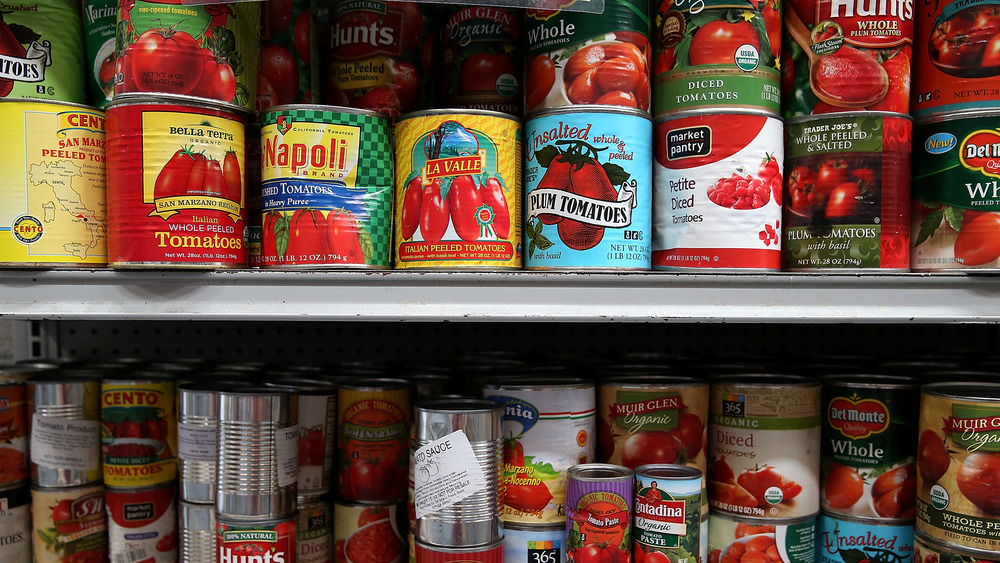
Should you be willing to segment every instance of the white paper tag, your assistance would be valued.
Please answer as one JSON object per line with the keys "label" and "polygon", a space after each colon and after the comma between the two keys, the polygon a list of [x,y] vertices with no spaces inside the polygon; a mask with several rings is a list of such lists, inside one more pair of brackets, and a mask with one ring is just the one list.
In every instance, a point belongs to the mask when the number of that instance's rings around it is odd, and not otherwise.
{"label": "white paper tag", "polygon": [[416,518],[421,518],[459,502],[486,488],[486,478],[464,431],[458,430],[442,438],[427,444],[416,450],[414,454],[414,499]]}
{"label": "white paper tag", "polygon": [[100,423],[96,421],[52,418],[33,413],[29,447],[31,462],[44,467],[69,470],[87,471],[100,469]]}
{"label": "white paper tag", "polygon": [[178,458],[185,461],[196,462],[215,462],[217,458],[217,446],[218,432],[216,427],[183,423],[178,423]]}
{"label": "white paper tag", "polygon": [[298,474],[298,446],[299,428],[297,424],[296,426],[277,429],[275,437],[276,442],[277,466],[278,473],[277,476],[278,486],[283,488],[297,482]]}

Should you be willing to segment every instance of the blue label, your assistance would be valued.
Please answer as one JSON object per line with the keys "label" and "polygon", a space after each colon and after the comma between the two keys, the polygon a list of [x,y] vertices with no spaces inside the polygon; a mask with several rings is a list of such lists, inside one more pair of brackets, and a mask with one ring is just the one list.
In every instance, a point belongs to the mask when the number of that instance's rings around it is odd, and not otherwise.
{"label": "blue label", "polygon": [[262,204],[263,212],[278,210],[319,209],[317,210],[347,209],[360,221],[365,221],[369,214],[364,204],[367,193],[366,188],[352,188],[341,182],[320,182],[297,179],[281,179],[262,182]]}
{"label": "blue label", "polygon": [[912,523],[904,525],[889,525],[873,523],[867,523],[836,518],[822,513],[817,519],[816,542],[817,563],[855,563],[866,560],[873,562],[898,563],[913,563],[914,543],[914,528]]}
{"label": "blue label", "polygon": [[945,154],[957,146],[957,139],[953,134],[945,132],[940,132],[932,135],[925,141],[924,146],[926,152],[936,155]]}

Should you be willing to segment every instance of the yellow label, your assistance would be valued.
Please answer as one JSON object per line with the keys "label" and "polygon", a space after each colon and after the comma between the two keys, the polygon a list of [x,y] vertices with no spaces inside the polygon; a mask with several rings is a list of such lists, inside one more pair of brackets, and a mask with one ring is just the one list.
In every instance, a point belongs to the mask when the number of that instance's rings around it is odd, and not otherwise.
{"label": "yellow label", "polygon": [[175,411],[175,385],[174,381],[150,382],[146,381],[133,384],[106,382],[102,385],[101,405],[102,409],[102,445],[104,481],[108,486],[133,487],[170,482],[176,478],[177,425]]}
{"label": "yellow label", "polygon": [[333,68],[337,85],[342,90],[348,91],[374,87],[379,85],[392,84],[393,80],[393,59],[383,56],[378,56],[367,59],[334,63]]}
{"label": "yellow label", "polygon": [[295,121],[288,121],[279,116],[278,122],[262,127],[262,181],[286,178],[293,178],[341,182],[350,187],[356,186],[359,159],[361,128],[356,126]]}

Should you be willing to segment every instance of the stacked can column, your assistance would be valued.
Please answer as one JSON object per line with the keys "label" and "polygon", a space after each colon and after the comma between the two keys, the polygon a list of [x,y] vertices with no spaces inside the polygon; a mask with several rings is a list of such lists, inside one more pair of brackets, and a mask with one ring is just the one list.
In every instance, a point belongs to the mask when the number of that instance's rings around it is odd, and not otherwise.
{"label": "stacked can column", "polygon": [[31,496],[28,467],[28,431],[26,375],[15,369],[0,368],[0,402],[3,406],[4,414],[0,427],[0,506],[5,507],[0,513],[0,541],[16,560],[30,561],[32,554],[32,533]]}

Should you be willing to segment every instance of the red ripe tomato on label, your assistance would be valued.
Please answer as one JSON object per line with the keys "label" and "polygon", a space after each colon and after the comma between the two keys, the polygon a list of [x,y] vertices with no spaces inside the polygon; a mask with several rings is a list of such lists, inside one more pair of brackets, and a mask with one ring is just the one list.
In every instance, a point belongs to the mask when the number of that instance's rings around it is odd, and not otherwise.
{"label": "red ripe tomato on label", "polygon": [[503,53],[493,54],[481,52],[472,55],[462,63],[459,77],[459,89],[463,92],[470,92],[484,90],[494,90],[501,76],[508,75],[519,77],[520,73],[512,57]]}
{"label": "red ripe tomato on label", "polygon": [[150,92],[163,92],[177,94],[188,94],[197,86],[204,72],[202,49],[190,34],[172,28],[147,30],[140,35],[133,46],[131,57],[131,69],[134,81],[139,90]]}
{"label": "red ripe tomato on label", "polygon": [[463,175],[454,178],[448,190],[447,200],[450,211],[451,221],[461,239],[469,242],[477,240],[480,235],[480,227],[477,217],[478,209],[483,203],[478,188],[470,175]]}
{"label": "red ripe tomato on label", "polygon": [[268,43],[261,46],[261,60],[260,75],[266,79],[276,93],[278,104],[285,104],[293,102],[298,94],[299,86],[299,71],[293,55],[287,48],[276,44]]}
{"label": "red ripe tomato on label", "polygon": [[338,263],[359,264],[364,264],[364,257],[358,233],[358,223],[353,214],[345,209],[337,209],[330,212],[328,219],[328,241],[330,250],[334,256],[334,261]]}
{"label": "red ripe tomato on label", "polygon": [[746,21],[729,22],[720,20],[714,20],[700,27],[693,35],[689,55],[691,65],[724,64],[735,64],[735,57],[737,49],[743,45],[750,45],[760,51],[760,38],[752,24]]}
{"label": "red ripe tomato on label", "polygon": [[420,232],[424,241],[433,243],[440,242],[449,224],[449,207],[441,195],[441,182],[436,180],[423,188],[420,210]]}

